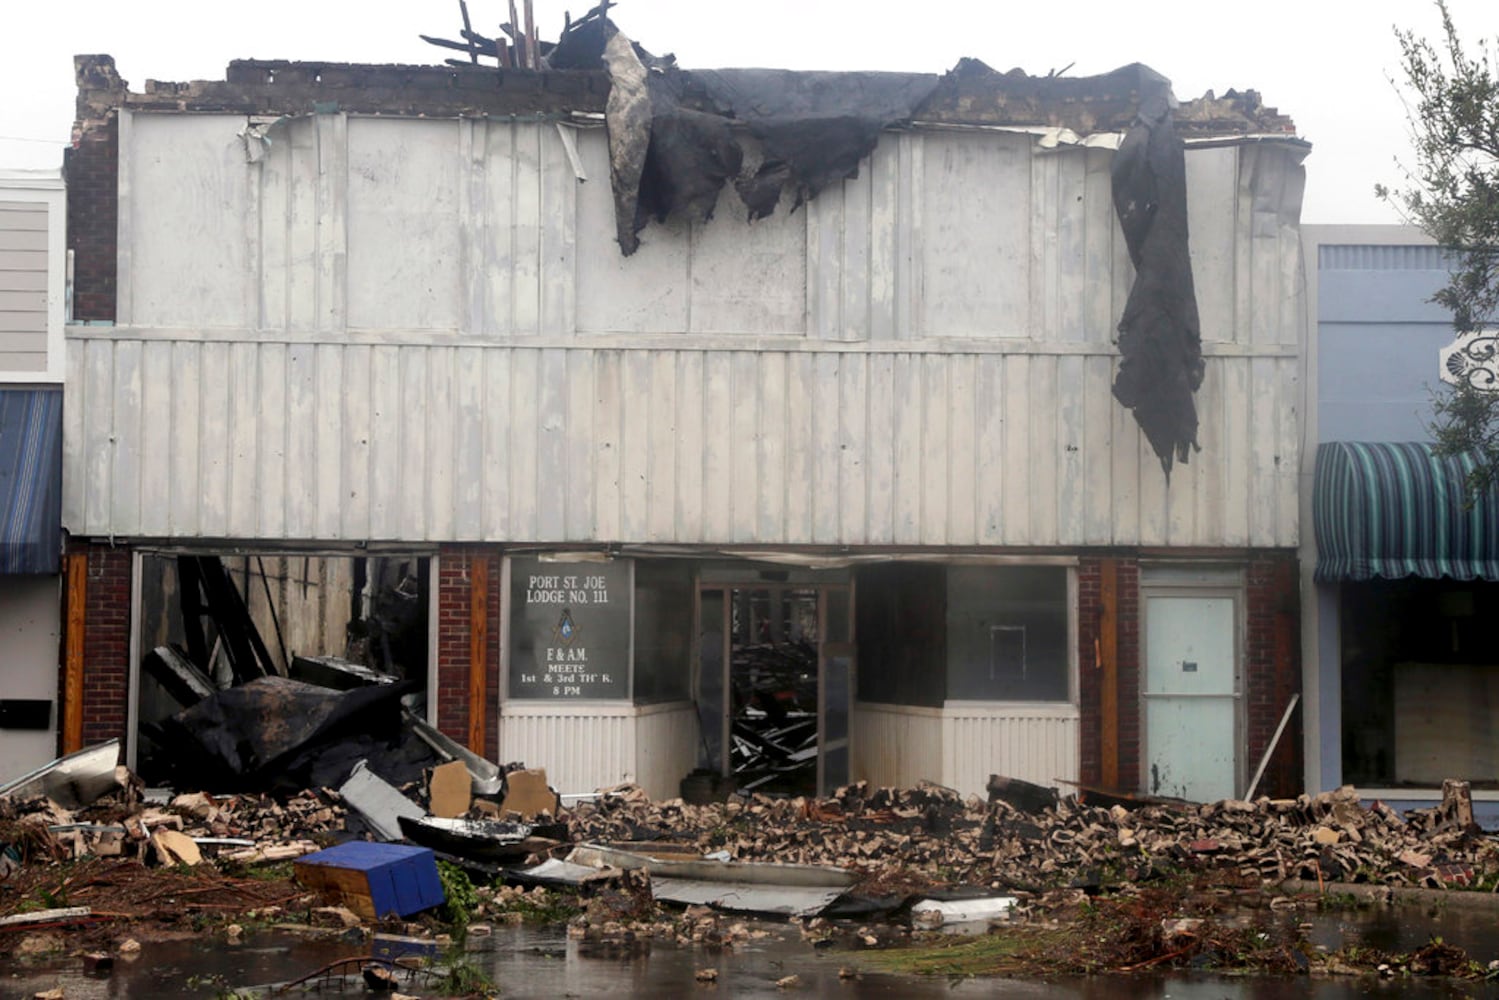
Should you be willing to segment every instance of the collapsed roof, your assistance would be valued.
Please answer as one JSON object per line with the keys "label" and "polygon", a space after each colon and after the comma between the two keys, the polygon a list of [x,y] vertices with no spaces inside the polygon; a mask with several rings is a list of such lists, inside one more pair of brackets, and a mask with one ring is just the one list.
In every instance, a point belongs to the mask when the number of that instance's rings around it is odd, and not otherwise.
{"label": "collapsed roof", "polygon": [[[732,183],[752,222],[786,204],[789,212],[856,172],[887,129],[926,125],[1009,129],[1037,133],[1047,145],[1075,142],[1117,148],[1113,172],[1113,201],[1136,274],[1118,330],[1121,359],[1112,393],[1133,413],[1166,472],[1198,447],[1194,394],[1204,378],[1198,315],[1189,256],[1184,141],[1296,140],[1292,122],[1247,90],[1177,104],[1166,78],[1140,63],[1093,77],[1030,76],[1017,69],[1002,73],[966,57],[946,74],[793,71],[765,69],[685,70],[631,42],[607,16],[608,0],[577,22],[569,22],[557,44],[538,42],[534,31],[502,26],[511,39],[488,39],[464,26],[463,41],[425,40],[469,55],[446,66],[370,65],[253,60],[233,61],[223,81],[147,82],[144,94],[131,94],[108,56],[77,57],[78,114],[84,128],[119,108],[277,115],[335,111],[391,115],[474,115],[604,119],[608,129],[617,241],[626,257],[635,252],[647,225],[674,217],[711,218],[724,185]],[[479,65],[481,54],[498,65]]]}

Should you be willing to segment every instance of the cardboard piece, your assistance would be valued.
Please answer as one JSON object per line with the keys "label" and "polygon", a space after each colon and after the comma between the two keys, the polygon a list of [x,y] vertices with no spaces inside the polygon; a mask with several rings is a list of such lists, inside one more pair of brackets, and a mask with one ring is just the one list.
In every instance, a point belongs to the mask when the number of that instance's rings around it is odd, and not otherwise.
{"label": "cardboard piece", "polygon": [[432,815],[445,818],[457,818],[467,813],[472,800],[471,777],[463,761],[452,761],[433,768],[429,780],[430,811]]}
{"label": "cardboard piece", "polygon": [[199,864],[202,860],[201,851],[191,837],[172,829],[164,827],[154,831],[150,838],[162,865],[186,864],[190,866]]}
{"label": "cardboard piece", "polygon": [[554,817],[558,814],[560,803],[558,796],[548,786],[544,768],[510,771],[505,777],[505,795],[501,804],[501,815],[517,814],[525,821],[534,820],[540,813],[546,813]]}

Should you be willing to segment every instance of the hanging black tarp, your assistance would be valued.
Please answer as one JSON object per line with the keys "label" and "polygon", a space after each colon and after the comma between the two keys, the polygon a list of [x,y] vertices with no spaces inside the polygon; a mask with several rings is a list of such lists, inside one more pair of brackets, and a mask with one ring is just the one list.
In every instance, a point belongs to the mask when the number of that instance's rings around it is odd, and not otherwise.
{"label": "hanging black tarp", "polygon": [[1112,199],[1136,273],[1118,329],[1121,359],[1112,391],[1119,402],[1131,410],[1169,478],[1174,460],[1186,463],[1192,450],[1198,449],[1194,395],[1204,376],[1198,312],[1189,254],[1184,144],[1174,130],[1168,81],[1141,65],[1139,120],[1126,134],[1112,165]]}

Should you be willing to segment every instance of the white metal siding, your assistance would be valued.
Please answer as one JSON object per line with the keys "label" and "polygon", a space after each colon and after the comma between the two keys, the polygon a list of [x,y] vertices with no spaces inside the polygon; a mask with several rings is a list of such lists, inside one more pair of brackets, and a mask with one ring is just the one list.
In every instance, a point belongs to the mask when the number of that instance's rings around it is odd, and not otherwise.
{"label": "white metal siding", "polygon": [[427,541],[470,540],[998,545],[1295,545],[1296,358],[1209,358],[1203,392],[1202,453],[1175,471],[1169,490],[1132,420],[1108,395],[1112,359],[1104,354],[933,354],[808,351],[658,351],[204,342],[123,339],[117,333],[73,340],[69,404],[83,415],[65,447],[65,523],[75,532],[98,535]]}
{"label": "white metal siding", "polygon": [[265,157],[247,163],[236,116],[132,114],[122,131],[120,326],[70,330],[64,519],[71,531],[93,535],[251,538],[989,545],[1295,545],[1300,400],[1299,167],[1295,152],[1272,144],[1188,151],[1193,248],[1208,364],[1199,400],[1202,450],[1167,483],[1129,415],[1109,395],[1116,355],[1110,339],[1132,277],[1109,202],[1106,151],[1034,149],[1030,137],[998,133],[912,132],[885,136],[864,170],[799,211],[748,224],[729,190],[711,223],[649,227],[634,258],[617,253],[602,131],[577,134],[588,183],[577,181],[553,123],[385,120],[322,114],[278,124]]}
{"label": "white metal siding", "polygon": [[944,783],[964,794],[983,794],[990,774],[997,774],[1052,786],[1059,780],[1076,781],[1079,776],[1079,742],[1080,714],[1075,706],[1028,705],[1021,703],[991,705],[951,703],[943,711]]}
{"label": "white metal siding", "polygon": [[636,709],[629,705],[586,705],[551,702],[511,702],[501,705],[500,736],[500,761],[517,761],[545,769],[549,783],[561,793],[582,793],[636,779]]}

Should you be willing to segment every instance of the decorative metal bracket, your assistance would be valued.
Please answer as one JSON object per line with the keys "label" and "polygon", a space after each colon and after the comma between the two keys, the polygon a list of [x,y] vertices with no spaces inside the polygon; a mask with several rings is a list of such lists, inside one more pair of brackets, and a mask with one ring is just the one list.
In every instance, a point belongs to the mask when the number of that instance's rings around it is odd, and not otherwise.
{"label": "decorative metal bracket", "polygon": [[1499,329],[1487,328],[1459,335],[1450,345],[1441,349],[1439,374],[1442,381],[1455,385],[1465,385],[1477,390],[1493,392],[1499,391]]}

